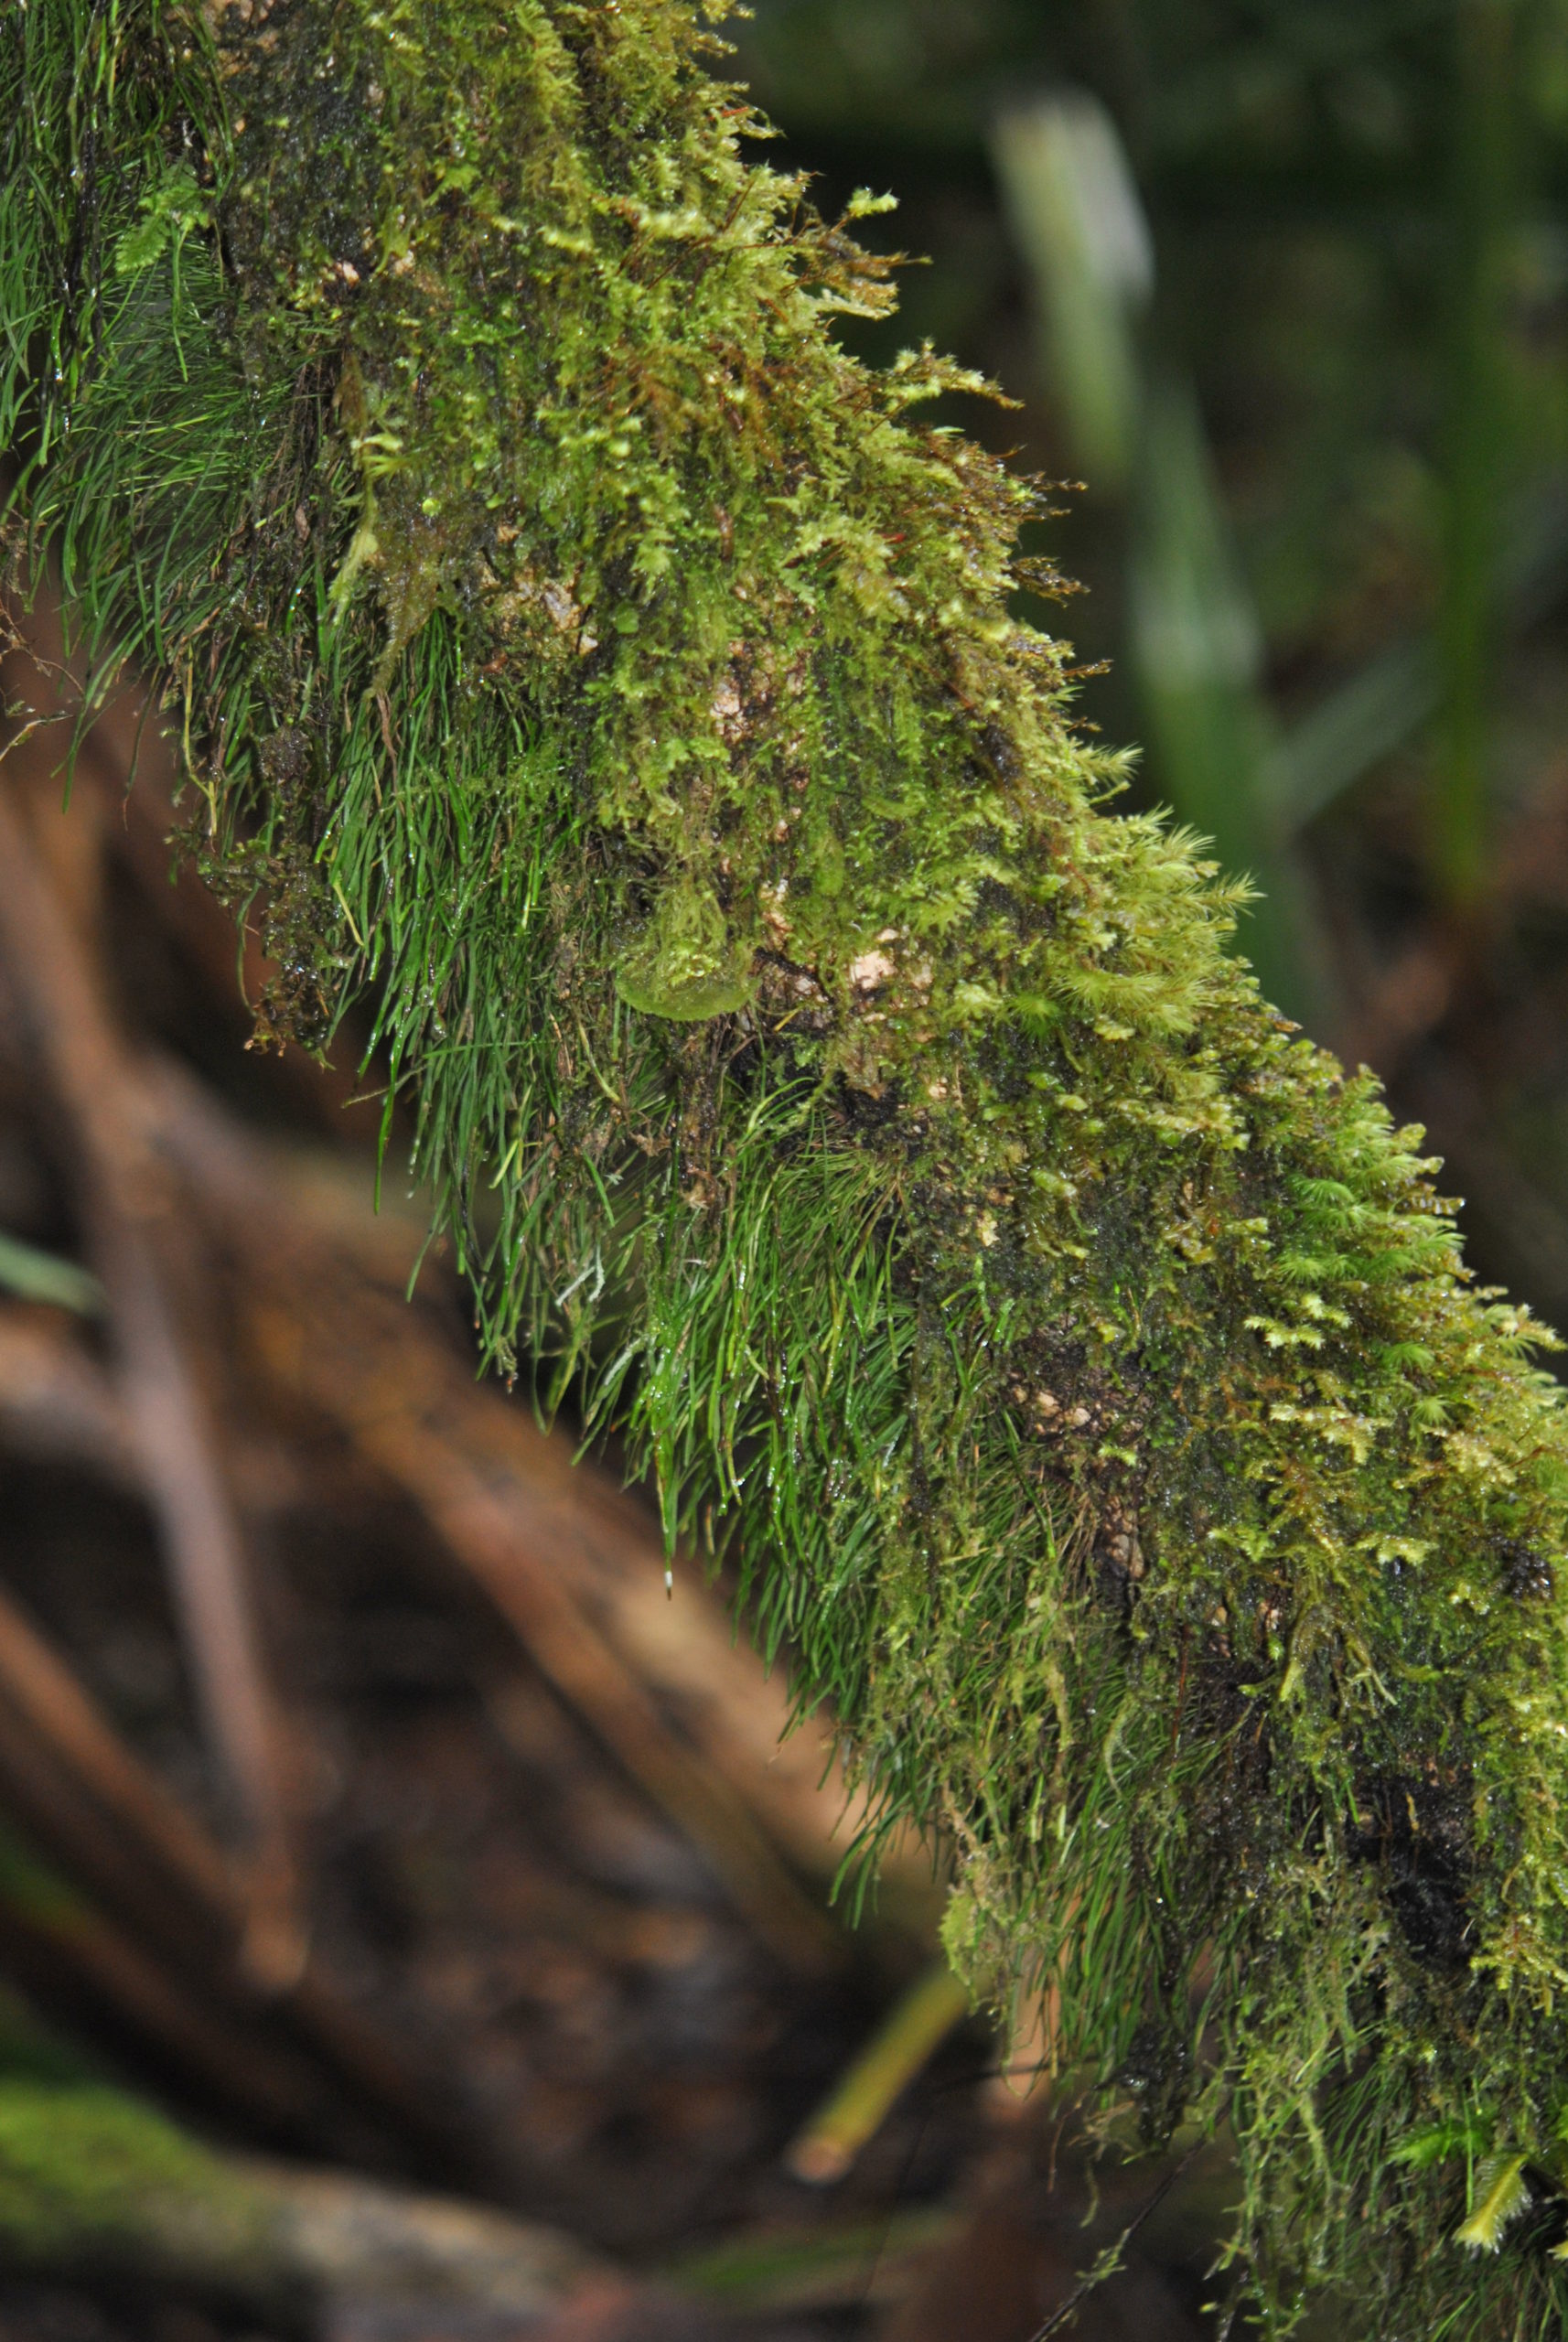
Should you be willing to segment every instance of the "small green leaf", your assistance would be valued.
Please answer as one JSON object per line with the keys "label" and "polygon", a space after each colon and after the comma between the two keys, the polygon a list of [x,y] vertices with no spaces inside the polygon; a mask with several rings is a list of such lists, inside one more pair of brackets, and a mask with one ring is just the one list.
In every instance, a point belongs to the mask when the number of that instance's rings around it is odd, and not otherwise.
{"label": "small green leaf", "polygon": [[103,1307],[104,1293],[97,1279],[77,1264],[0,1232],[0,1286],[26,1300],[56,1305],[83,1316],[96,1315]]}
{"label": "small green leaf", "polygon": [[123,232],[115,245],[114,266],[119,275],[137,274],[154,263],[172,241],[177,250],[193,230],[209,224],[209,205],[188,165],[178,163],[142,196],[140,218]]}
{"label": "small green leaf", "polygon": [[1491,2141],[1491,2121],[1475,2115],[1463,2118],[1448,2118],[1413,2133],[1392,2151],[1391,2161],[1421,2171],[1460,2156],[1474,2160],[1484,2155]]}
{"label": "small green leaf", "polygon": [[898,208],[898,198],[889,193],[878,193],[862,186],[853,192],[843,217],[846,222],[895,212]]}

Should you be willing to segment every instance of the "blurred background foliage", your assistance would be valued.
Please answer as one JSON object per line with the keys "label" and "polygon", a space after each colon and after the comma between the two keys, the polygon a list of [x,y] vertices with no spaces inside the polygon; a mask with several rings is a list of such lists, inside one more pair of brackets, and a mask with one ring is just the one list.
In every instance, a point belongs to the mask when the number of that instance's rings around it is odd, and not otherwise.
{"label": "blurred background foliage", "polygon": [[897,318],[844,329],[869,358],[928,336],[1001,382],[1018,408],[955,403],[950,419],[1066,487],[1039,548],[1089,591],[1030,614],[1072,640],[1084,667],[1078,713],[1112,738],[1145,744],[1136,795],[1167,803],[1262,889],[1240,940],[1274,998],[1316,1037],[1384,1076],[1397,1113],[1423,1122],[1467,1203],[1466,1230],[1477,1264],[1568,1320],[1568,8],[1562,0],[761,0],[736,28],[737,67],[830,212],[863,183],[897,195],[899,213],[872,225],[912,255]]}

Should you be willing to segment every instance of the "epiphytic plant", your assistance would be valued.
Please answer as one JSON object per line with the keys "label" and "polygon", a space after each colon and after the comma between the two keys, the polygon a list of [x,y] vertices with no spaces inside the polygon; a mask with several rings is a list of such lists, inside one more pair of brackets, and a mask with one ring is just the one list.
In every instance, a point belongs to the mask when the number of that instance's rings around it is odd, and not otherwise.
{"label": "epiphytic plant", "polygon": [[1052,1991],[1059,2048],[1161,2138],[1183,2120],[1231,2124],[1243,2178],[1235,2251],[1257,2314],[1283,2334],[1322,2282],[1347,2286],[1342,2332],[1526,2336],[1568,2322],[1555,2158],[1567,2090],[1568,1872],[1559,1800],[1568,1726],[1561,1600],[1568,1439],[1525,1312],[1469,1285],[1415,1133],[1273,1014],[1225,945],[1236,901],[1187,838],[1106,809],[1122,767],[1076,732],[1064,650],[1009,616],[1015,535],[1037,492],[919,411],[963,378],[928,351],[875,374],[834,344],[832,315],[888,304],[885,264],[805,206],[800,184],[742,156],[758,126],[684,0],[10,1],[0,63],[0,416],[17,467],[7,526],[16,576],[53,555],[91,664],[83,714],[129,660],[157,676],[188,757],[193,850],[234,899],[260,898],[279,972],[262,1027],[317,1040],[364,994],[499,1362],[519,1348],[654,1468],[668,1525],[734,1540],[756,1632],[789,1649],[802,1701],[830,1695],[876,1811],[948,1832],[958,1861],[948,1944],[982,1994]]}

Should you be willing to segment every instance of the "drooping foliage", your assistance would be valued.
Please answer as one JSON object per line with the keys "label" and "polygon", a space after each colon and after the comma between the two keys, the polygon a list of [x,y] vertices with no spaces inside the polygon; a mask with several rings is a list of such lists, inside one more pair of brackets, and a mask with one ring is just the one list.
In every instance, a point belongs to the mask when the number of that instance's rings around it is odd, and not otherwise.
{"label": "drooping foliage", "polygon": [[1339,2332],[1518,2337],[1568,2329],[1562,2189],[1568,2184],[1568,1863],[1558,1797],[1568,1731],[1561,1600],[1568,1437],[1525,1312],[1468,1284],[1420,1137],[1269,1010],[1227,943],[1238,902],[1187,838],[1108,809],[1122,767],[1074,730],[1065,650],[1009,614],[1036,491],[919,410],[966,378],[925,351],[878,375],[842,353],[832,317],[887,304],[886,270],[741,145],[761,131],[682,0],[7,0],[0,72],[0,415],[16,457],[9,555],[23,582],[52,553],[91,666],[84,712],[129,660],[157,675],[188,766],[192,849],[234,901],[256,904],[279,968],[261,1029],[318,1042],[366,994],[499,1361],[521,1354],[654,1466],[669,1528],[733,1542],[755,1630],[789,1651],[802,1701],[830,1695],[878,1812],[946,1832],[957,1853],[949,1948],[983,1995],[1052,1993],[1059,2047],[1156,2142],[1184,2119],[1231,2124],[1243,2175],[1233,2280],[1280,2335],[1326,2279],[1349,2288]]}

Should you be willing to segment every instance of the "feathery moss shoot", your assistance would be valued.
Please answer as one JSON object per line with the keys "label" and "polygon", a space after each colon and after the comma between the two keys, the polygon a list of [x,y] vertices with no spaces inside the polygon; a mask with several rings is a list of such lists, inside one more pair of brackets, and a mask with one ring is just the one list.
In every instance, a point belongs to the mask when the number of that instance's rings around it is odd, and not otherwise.
{"label": "feathery moss shoot", "polygon": [[1060,2050],[1151,2143],[1184,2121],[1230,2124],[1243,2175],[1231,2275],[1271,2335],[1288,2333],[1324,2282],[1346,2288],[1342,2334],[1520,2337],[1568,2332],[1568,1910],[1563,1598],[1568,1430],[1525,1311],[1469,1284],[1420,1135],[1270,1011],[1227,943],[1238,902],[1188,838],[1106,810],[1123,767],[1072,730],[1064,647],[1009,615],[1036,489],[920,410],[969,378],[927,350],[876,373],[837,347],[833,316],[888,307],[887,270],[744,145],[762,132],[700,16],[671,0],[7,0],[0,72],[0,421],[21,462],[7,527],[14,576],[55,558],[101,694],[127,660],[159,676],[188,765],[194,844],[218,886],[262,906],[279,971],[262,1030],[317,1042],[366,994],[501,1365],[520,1350],[654,1468],[668,1528],[733,1538],[757,1634],[790,1650],[801,1701],[829,1696],[881,1815],[946,1832],[958,1853],[948,1945],[980,1994],[1056,1993]]}

